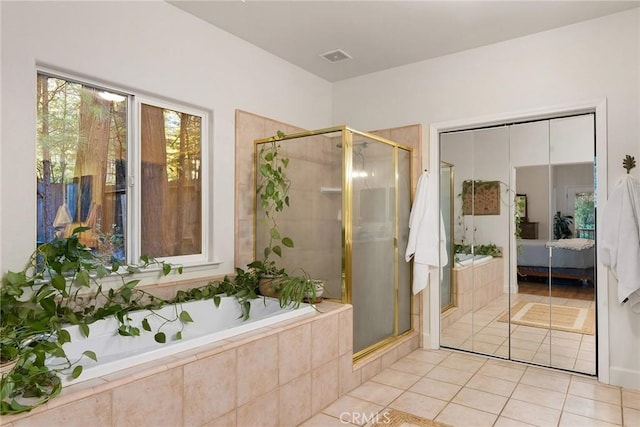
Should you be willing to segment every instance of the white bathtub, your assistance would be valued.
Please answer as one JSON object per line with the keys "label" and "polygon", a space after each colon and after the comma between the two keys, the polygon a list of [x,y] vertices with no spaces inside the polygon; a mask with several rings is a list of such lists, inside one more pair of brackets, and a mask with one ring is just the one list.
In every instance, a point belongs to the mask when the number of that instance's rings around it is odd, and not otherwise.
{"label": "white bathtub", "polygon": [[463,254],[455,254],[456,258],[455,267],[462,267],[473,264],[474,265],[483,264],[481,263],[487,262],[493,258],[492,256],[488,255],[483,255]]}
{"label": "white bathtub", "polygon": [[[193,321],[183,325],[181,322],[168,322],[161,329],[166,335],[166,343],[162,344],[155,342],[154,335],[164,320],[148,311],[137,311],[129,314],[132,325],[140,328],[142,335],[133,337],[121,336],[117,332],[120,323],[114,318],[104,319],[91,324],[88,338],[83,337],[77,325],[67,328],[71,336],[71,342],[65,343],[63,347],[68,357],[72,362],[79,359],[84,371],[77,379],[72,379],[70,375],[61,375],[63,385],[103,376],[123,369],[221,340],[308,313],[314,312],[314,308],[307,304],[302,304],[299,309],[281,309],[277,299],[269,298],[259,298],[251,301],[250,318],[243,321],[241,308],[234,297],[222,297],[219,307],[215,306],[213,300],[196,301],[164,307],[157,313],[173,318],[183,310],[188,312]],[[81,354],[89,349],[97,355],[97,362]],[[141,324],[146,316],[153,332],[143,330]],[[60,361],[53,358],[46,363],[52,368]],[[184,326],[180,341],[173,337]]]}

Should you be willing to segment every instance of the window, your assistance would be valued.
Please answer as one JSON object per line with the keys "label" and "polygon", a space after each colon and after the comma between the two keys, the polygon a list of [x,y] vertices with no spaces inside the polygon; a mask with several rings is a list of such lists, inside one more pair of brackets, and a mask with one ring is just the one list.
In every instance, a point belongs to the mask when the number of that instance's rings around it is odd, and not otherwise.
{"label": "window", "polygon": [[575,215],[574,222],[575,220],[576,237],[595,239],[595,218],[594,193],[592,192],[583,192],[575,194]]}
{"label": "window", "polygon": [[206,261],[203,201],[205,164],[204,158],[206,116],[203,112],[140,97],[136,95],[39,72],[37,79],[37,244],[47,241],[55,236],[67,236],[78,226],[88,227],[79,235],[80,241],[108,261],[135,262],[142,254],[158,258],[181,257],[180,261]]}

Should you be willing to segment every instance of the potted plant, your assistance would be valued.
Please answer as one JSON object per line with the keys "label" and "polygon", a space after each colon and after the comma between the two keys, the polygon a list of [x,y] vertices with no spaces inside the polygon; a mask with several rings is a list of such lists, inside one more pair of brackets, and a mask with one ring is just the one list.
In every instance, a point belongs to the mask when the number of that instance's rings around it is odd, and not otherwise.
{"label": "potted plant", "polygon": [[567,215],[562,215],[559,210],[554,216],[553,231],[555,240],[571,238],[573,234],[572,228],[574,223],[573,216]]}

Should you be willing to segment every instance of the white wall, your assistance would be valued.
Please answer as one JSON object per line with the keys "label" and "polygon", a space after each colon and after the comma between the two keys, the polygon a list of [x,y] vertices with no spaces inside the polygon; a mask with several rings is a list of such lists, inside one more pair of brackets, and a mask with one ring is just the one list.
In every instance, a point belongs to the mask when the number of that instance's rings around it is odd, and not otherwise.
{"label": "white wall", "polygon": [[[334,121],[362,129],[391,127],[411,123],[429,124],[473,118],[478,123],[482,117],[545,109],[606,99],[607,146],[607,162],[597,167],[607,169],[609,191],[624,171],[620,165],[626,153],[640,159],[640,18],[639,8],[629,11],[545,32],[344,81],[334,84]],[[617,285],[609,273],[609,372],[600,374],[614,383],[640,389],[640,317],[625,306],[619,306],[615,297]],[[640,167],[632,172],[640,177]]]}
{"label": "white wall", "polygon": [[200,276],[233,272],[234,248],[234,186],[230,184],[234,171],[234,110],[240,109],[312,129],[331,125],[331,84],[275,57],[164,2],[74,2],[2,2],[2,138],[0,148],[1,213],[0,218],[0,271],[21,269],[35,245],[35,99],[36,64],[42,64],[107,83],[198,106],[213,112],[213,208],[214,258],[222,263],[218,270],[205,269],[198,272]]}

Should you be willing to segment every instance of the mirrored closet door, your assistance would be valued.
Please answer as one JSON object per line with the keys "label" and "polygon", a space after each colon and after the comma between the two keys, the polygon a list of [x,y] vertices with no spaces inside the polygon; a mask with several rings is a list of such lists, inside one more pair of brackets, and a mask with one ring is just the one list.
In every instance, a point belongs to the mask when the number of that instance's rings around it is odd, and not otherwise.
{"label": "mirrored closet door", "polygon": [[594,114],[581,115],[444,133],[440,135],[441,182],[441,205],[450,262],[443,270],[441,289],[441,346],[574,371],[595,374],[595,283],[594,130]]}

